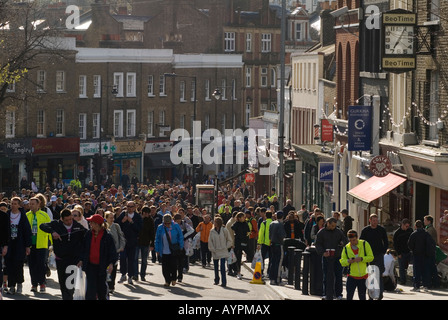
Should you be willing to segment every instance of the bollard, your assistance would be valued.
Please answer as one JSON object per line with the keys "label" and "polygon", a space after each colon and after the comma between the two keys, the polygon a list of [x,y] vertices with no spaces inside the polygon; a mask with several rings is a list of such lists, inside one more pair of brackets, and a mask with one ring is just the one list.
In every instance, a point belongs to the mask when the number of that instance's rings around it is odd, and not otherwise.
{"label": "bollard", "polygon": [[309,278],[308,280],[310,269],[310,252],[305,251],[302,254],[304,260],[303,269],[302,289],[302,294],[307,295],[309,294]]}
{"label": "bollard", "polygon": [[296,290],[300,290],[301,289],[300,284],[301,278],[300,280],[301,268],[301,263],[303,250],[299,249],[295,249],[294,252],[294,257],[295,273],[294,278],[295,276],[294,282],[294,286]]}
{"label": "bollard", "polygon": [[310,255],[310,281],[309,279],[310,287],[310,294],[313,295],[322,296],[323,286],[322,262],[322,257],[319,255],[314,247],[309,247]]}
{"label": "bollard", "polygon": [[293,285],[294,281],[294,258],[294,253],[295,247],[293,246],[289,246],[288,249],[288,285]]}

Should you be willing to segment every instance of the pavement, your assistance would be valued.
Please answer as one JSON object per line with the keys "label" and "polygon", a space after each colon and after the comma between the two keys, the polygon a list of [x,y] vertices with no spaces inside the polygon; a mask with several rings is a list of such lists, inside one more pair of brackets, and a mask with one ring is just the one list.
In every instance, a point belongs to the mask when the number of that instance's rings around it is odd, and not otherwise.
{"label": "pavement", "polygon": [[[416,300],[448,300],[448,288],[432,289],[426,292],[421,289],[420,291],[412,291],[413,288],[412,283],[409,279],[406,285],[398,285],[396,291],[392,292],[384,292],[383,301]],[[271,285],[269,279],[264,279],[265,285],[269,287],[283,300],[322,300],[322,296],[310,295],[306,295],[302,293],[302,290],[295,289],[294,282],[291,286],[286,279],[282,279],[282,283],[279,285]],[[253,274],[254,271],[251,266],[251,263],[245,262],[243,265],[247,270]],[[344,275],[343,280],[343,300],[345,300],[346,293],[345,288],[346,277]],[[359,300],[356,292],[355,291],[354,300]],[[300,287],[302,289],[302,282]],[[412,266],[408,267],[412,269]]]}

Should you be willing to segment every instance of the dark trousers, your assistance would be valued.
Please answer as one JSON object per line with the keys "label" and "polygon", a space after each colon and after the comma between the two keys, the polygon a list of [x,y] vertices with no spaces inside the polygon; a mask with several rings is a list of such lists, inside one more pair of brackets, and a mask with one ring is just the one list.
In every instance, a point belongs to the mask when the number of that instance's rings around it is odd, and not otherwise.
{"label": "dark trousers", "polygon": [[24,281],[24,261],[14,261],[16,260],[6,258],[5,261],[5,273],[8,277],[8,287],[14,287],[18,284],[22,284]]}
{"label": "dark trousers", "polygon": [[235,247],[234,250],[235,255],[237,259],[236,263],[235,261],[235,266],[236,270],[235,270],[237,274],[240,274],[241,270],[242,257],[243,247]]}
{"label": "dark trousers", "polygon": [[342,267],[338,259],[334,257],[322,257],[323,281],[323,293],[327,299],[333,299],[334,297],[338,297],[342,296],[343,289],[342,272]]}
{"label": "dark trousers", "polygon": [[271,254],[270,262],[270,266],[269,279],[276,282],[281,282],[281,278],[280,273],[283,255],[283,246],[279,244],[271,244],[270,248],[271,248],[270,254]]}
{"label": "dark trousers", "polygon": [[206,242],[202,242],[201,240],[200,244],[201,254],[202,265],[205,266],[206,264],[211,262],[211,253],[208,248],[208,243]]}
{"label": "dark trousers", "polygon": [[220,259],[213,259],[214,267],[214,272],[215,276],[214,281],[215,284],[219,284],[220,279],[219,274],[219,272],[220,270],[222,282],[220,283],[224,286],[226,286],[226,267],[225,269],[226,262],[226,258],[222,258]]}
{"label": "dark trousers", "polygon": [[173,281],[177,280],[177,262],[175,257],[171,254],[163,254],[162,257],[162,273],[164,277],[165,281],[165,283],[170,283]]}
{"label": "dark trousers", "polygon": [[182,281],[183,277],[183,271],[185,258],[185,254],[183,254],[176,257],[175,258],[176,262],[177,274],[177,280]]}
{"label": "dark trousers", "polygon": [[358,294],[359,300],[366,300],[366,293],[367,289],[366,284],[366,279],[356,279],[352,277],[348,276],[347,278],[346,285],[347,296],[347,300],[353,300],[354,293],[357,287],[358,291]]}
{"label": "dark trousers", "polygon": [[114,264],[113,267],[111,274],[110,281],[107,282],[110,290],[115,290],[116,274],[117,274],[118,264]]}
{"label": "dark trousers", "polygon": [[31,247],[30,254],[28,258],[28,263],[32,286],[42,285],[46,283],[46,261],[47,253],[48,249],[38,249],[34,247]]}
{"label": "dark trousers", "polygon": [[407,268],[408,268],[411,261],[412,255],[410,252],[408,253],[403,253],[402,252],[401,257],[398,257],[399,271],[399,281],[403,284],[407,283],[406,282],[407,274]]}
{"label": "dark trousers", "polygon": [[[72,260],[66,260],[56,259],[56,265],[58,277],[58,280],[63,300],[73,300],[74,288],[74,282],[71,288],[72,289],[67,288],[66,283],[67,278],[72,274],[69,269],[66,268],[71,265],[75,265],[75,262]],[[72,269],[75,270],[75,268]]]}
{"label": "dark trousers", "polygon": [[414,288],[418,288],[423,284],[424,287],[430,287],[430,271],[428,267],[427,257],[420,255],[414,255],[413,272],[413,284]]}
{"label": "dark trousers", "polygon": [[124,275],[128,274],[129,277],[136,276],[135,271],[135,256],[137,251],[136,246],[126,245],[124,250],[120,254],[120,272],[123,276]]}
{"label": "dark trousers", "polygon": [[100,266],[89,263],[85,269],[86,277],[86,291],[85,300],[107,300],[108,293],[107,276],[106,270],[101,270]]}
{"label": "dark trousers", "polygon": [[246,252],[247,256],[247,260],[251,262],[252,262],[255,253],[257,242],[256,244],[257,240],[256,238],[252,238],[254,239],[249,239],[247,250]]}
{"label": "dark trousers", "polygon": [[137,246],[136,249],[134,264],[135,272],[134,270],[134,275],[138,275],[139,274],[138,269],[139,264],[138,263],[139,253],[141,257],[140,274],[142,278],[146,276],[146,272],[148,261],[147,262],[149,255],[149,246]]}

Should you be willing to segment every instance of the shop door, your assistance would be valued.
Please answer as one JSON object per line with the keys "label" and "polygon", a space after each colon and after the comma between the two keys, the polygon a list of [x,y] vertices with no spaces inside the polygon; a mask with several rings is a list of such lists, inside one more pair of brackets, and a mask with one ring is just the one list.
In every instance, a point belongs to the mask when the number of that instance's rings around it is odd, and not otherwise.
{"label": "shop door", "polygon": [[424,184],[417,182],[416,181],[415,196],[415,221],[419,220],[423,221],[424,217],[424,216],[429,214],[429,185]]}

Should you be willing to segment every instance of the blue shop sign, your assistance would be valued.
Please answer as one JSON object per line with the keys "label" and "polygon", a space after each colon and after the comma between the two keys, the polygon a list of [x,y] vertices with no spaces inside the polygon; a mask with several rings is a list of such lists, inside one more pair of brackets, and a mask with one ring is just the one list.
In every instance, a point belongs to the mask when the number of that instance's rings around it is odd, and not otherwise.
{"label": "blue shop sign", "polygon": [[333,177],[334,163],[332,162],[319,162],[318,173],[319,173],[318,180],[320,182],[331,182],[333,181]]}
{"label": "blue shop sign", "polygon": [[371,106],[348,106],[348,151],[369,151],[371,148],[372,126],[372,110]]}

